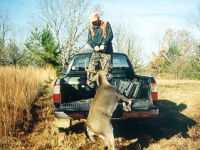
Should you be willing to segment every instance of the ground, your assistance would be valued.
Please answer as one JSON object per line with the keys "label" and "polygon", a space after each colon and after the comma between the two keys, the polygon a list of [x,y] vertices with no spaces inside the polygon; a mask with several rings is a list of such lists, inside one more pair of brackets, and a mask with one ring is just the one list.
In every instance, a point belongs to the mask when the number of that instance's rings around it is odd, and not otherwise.
{"label": "ground", "polygon": [[[199,112],[200,108],[200,81],[161,80],[157,80],[159,96],[158,106],[160,110],[158,117],[148,118],[138,118],[123,120],[112,121],[114,130],[116,150],[139,150],[143,149],[150,150],[156,150],[160,149],[165,150],[187,149],[194,150],[199,150],[200,144],[200,116]],[[55,118],[53,114],[53,107],[52,98],[42,98],[37,100],[32,110],[34,121],[31,131],[23,137],[19,137],[21,143],[18,143],[19,149],[29,149],[42,150],[44,149],[61,150],[100,150],[104,149],[104,144],[101,139],[97,139],[96,143],[93,143],[87,139],[83,131],[83,124],[85,120],[73,120],[72,125],[68,128],[58,128],[55,124]]]}

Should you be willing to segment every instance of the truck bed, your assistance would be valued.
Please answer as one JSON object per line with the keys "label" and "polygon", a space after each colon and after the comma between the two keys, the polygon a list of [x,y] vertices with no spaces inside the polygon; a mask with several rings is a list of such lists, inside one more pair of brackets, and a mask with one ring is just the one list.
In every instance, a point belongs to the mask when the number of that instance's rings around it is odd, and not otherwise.
{"label": "truck bed", "polygon": [[[128,58],[125,54],[118,53],[114,53],[113,58],[113,68],[111,73],[113,77],[110,83],[116,87],[120,92],[127,97],[132,99],[131,110],[128,111],[124,109],[123,103],[119,102],[117,109],[114,112],[112,118],[118,119],[136,117],[149,117],[158,115],[159,110],[154,103],[157,101],[157,96],[154,100],[153,95],[152,85],[156,85],[155,79],[153,77],[137,75],[134,72],[134,70]],[[87,75],[84,67],[84,63],[86,59],[92,55],[88,53],[83,54],[77,54],[72,58],[67,71],[64,77],[59,78],[55,81],[54,104],[55,108],[54,113],[57,118],[66,118],[77,119],[86,118],[89,111],[92,100],[98,87],[97,84],[94,89],[88,88],[86,83]],[[157,95],[157,90],[155,94]]]}

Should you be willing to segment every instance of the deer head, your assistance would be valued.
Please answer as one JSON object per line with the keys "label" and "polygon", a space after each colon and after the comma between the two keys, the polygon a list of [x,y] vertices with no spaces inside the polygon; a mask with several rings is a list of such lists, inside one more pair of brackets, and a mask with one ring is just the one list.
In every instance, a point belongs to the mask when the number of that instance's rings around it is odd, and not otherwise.
{"label": "deer head", "polygon": [[89,79],[92,81],[97,81],[97,84],[100,85],[102,83],[108,83],[106,75],[108,74],[108,71],[105,71],[105,67],[108,60],[108,57],[104,54],[100,53],[101,57],[104,57],[105,61],[103,61],[100,59],[95,60],[95,62],[101,63],[100,64],[102,69],[97,72],[94,67],[93,65],[93,68],[89,69],[88,68],[86,65],[86,61],[88,60],[85,60],[85,68],[86,72],[89,72],[95,74],[92,78]]}
{"label": "deer head", "polygon": [[[99,53],[101,56],[102,57],[106,60],[103,62],[102,63],[102,59],[98,59],[94,61],[100,63],[101,67],[101,70],[107,72],[107,73],[109,72],[105,71],[105,67],[107,63],[108,59],[109,58],[105,55],[107,54]],[[90,71],[86,65],[87,58],[85,61],[85,71],[88,72],[92,73],[97,74],[97,72],[94,67],[93,67]]]}

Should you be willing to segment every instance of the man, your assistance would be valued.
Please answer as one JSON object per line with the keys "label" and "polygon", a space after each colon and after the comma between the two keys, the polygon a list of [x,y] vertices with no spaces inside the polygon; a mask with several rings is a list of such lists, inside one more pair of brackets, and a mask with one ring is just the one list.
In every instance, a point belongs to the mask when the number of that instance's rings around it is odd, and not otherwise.
{"label": "man", "polygon": [[[99,15],[96,13],[92,13],[89,17],[91,25],[90,26],[88,36],[88,43],[94,50],[91,57],[89,64],[88,69],[92,69],[96,68],[100,63],[95,61],[101,58],[101,60],[105,66],[105,71],[109,72],[107,76],[109,81],[112,77],[112,75],[110,74],[112,67],[112,57],[113,51],[112,44],[113,34],[111,26],[109,23],[109,22],[101,20],[100,19]],[[92,73],[88,73],[87,76],[87,83],[90,88],[94,88],[94,82],[90,81],[90,78],[95,75]],[[98,63],[98,65],[96,65],[97,63]]]}

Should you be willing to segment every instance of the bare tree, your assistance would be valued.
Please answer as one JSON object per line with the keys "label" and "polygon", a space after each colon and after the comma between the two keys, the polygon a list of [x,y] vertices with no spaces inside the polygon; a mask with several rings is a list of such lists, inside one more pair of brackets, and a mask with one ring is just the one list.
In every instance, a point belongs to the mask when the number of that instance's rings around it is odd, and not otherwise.
{"label": "bare tree", "polygon": [[0,15],[0,64],[4,64],[5,54],[6,49],[5,51],[5,49],[7,40],[8,40],[8,35],[11,29],[11,25],[9,17],[8,11],[1,10]]}
{"label": "bare tree", "polygon": [[58,46],[58,51],[61,52],[61,62],[63,67],[68,62],[70,57],[75,53],[75,51],[83,49],[86,43],[87,35],[86,36],[89,26],[89,21],[88,17],[90,13],[94,10],[98,12],[101,11],[100,6],[101,5],[93,5],[91,1],[89,0],[75,0],[77,1],[71,0],[39,0],[39,9],[41,13],[39,17],[39,18],[42,22],[43,26],[47,24],[48,24],[55,36]]}
{"label": "bare tree", "polygon": [[192,28],[195,28],[199,30],[200,33],[200,3],[198,3],[196,8],[195,11],[192,12],[192,15],[189,16],[187,20],[187,21]]}
{"label": "bare tree", "polygon": [[130,59],[132,64],[136,70],[141,68],[142,64],[141,60],[140,62],[142,48],[140,44],[139,45],[139,41],[135,31],[133,27],[135,27],[129,23],[130,24],[126,25],[122,22],[119,23],[116,23],[114,29],[115,29],[114,34],[115,39],[114,46],[117,51],[122,52],[127,54]]}

